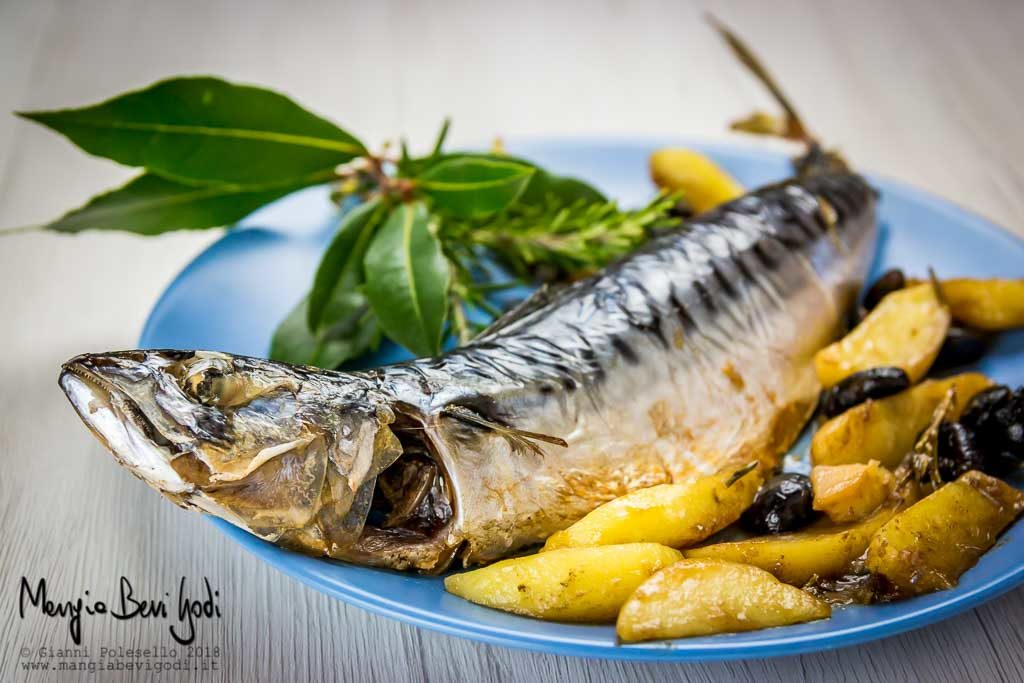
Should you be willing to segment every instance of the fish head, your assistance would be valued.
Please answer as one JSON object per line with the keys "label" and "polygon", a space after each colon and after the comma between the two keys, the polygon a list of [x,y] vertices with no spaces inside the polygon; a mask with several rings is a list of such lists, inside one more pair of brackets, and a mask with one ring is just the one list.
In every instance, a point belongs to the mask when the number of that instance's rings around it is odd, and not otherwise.
{"label": "fish head", "polygon": [[338,373],[215,352],[146,350],[80,355],[64,364],[59,383],[81,418],[121,464],[176,503],[215,514],[264,538],[318,553],[353,541],[361,532],[377,475],[402,454],[401,444],[388,425],[396,419],[385,399],[366,376]]}

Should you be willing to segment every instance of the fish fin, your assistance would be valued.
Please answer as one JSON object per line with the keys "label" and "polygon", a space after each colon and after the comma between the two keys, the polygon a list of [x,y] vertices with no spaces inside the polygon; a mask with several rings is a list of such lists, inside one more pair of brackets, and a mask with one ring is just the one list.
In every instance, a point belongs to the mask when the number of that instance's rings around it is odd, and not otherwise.
{"label": "fish fin", "polygon": [[457,405],[449,405],[442,409],[442,413],[458,420],[484,428],[499,434],[506,438],[514,447],[526,449],[543,458],[544,452],[534,443],[538,441],[566,448],[569,444],[562,438],[507,426],[486,418],[465,406]]}

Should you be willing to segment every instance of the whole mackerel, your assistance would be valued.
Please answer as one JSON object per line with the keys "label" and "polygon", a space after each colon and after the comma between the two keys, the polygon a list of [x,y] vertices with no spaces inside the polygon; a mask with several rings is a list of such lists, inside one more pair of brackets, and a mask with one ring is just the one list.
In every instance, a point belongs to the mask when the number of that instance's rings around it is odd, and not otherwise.
{"label": "whole mackerel", "polygon": [[285,547],[366,565],[440,573],[455,561],[484,563],[543,540],[604,502],[633,489],[690,478],[755,459],[773,465],[796,438],[812,411],[819,388],[811,362],[813,354],[836,337],[864,277],[876,239],[875,193],[861,176],[838,169],[827,169],[752,192],[661,237],[595,276],[557,291],[542,290],[475,340],[449,353],[365,372],[333,372],[214,352],[150,350],[79,356],[65,364],[60,382],[79,415],[124,466],[179,505],[206,511]]}

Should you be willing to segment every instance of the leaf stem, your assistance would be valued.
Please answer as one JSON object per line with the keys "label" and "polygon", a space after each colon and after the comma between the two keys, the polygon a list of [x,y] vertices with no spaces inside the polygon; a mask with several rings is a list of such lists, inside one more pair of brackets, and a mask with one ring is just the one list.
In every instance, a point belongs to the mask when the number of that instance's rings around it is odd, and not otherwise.
{"label": "leaf stem", "polygon": [[452,314],[453,326],[456,332],[460,345],[469,342],[473,335],[468,325],[464,307],[464,302],[460,296],[452,295],[450,303]]}
{"label": "leaf stem", "polygon": [[12,236],[13,235],[41,231],[46,229],[46,224],[37,224],[33,225],[22,226],[11,228],[0,228],[0,237]]}
{"label": "leaf stem", "polygon": [[477,297],[476,304],[488,314],[494,318],[500,317],[504,312],[493,305],[484,298],[482,297]]}
{"label": "leaf stem", "polygon": [[518,279],[508,281],[479,283],[474,285],[475,289],[481,292],[501,291],[527,284],[524,280]]}

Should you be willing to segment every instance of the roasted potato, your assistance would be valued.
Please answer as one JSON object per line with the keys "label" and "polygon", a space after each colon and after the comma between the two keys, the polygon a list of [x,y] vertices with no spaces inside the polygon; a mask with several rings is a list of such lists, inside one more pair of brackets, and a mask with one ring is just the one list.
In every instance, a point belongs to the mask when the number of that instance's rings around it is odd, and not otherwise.
{"label": "roasted potato", "polygon": [[650,158],[650,170],[652,179],[658,187],[669,191],[681,193],[683,199],[695,213],[702,213],[744,194],[745,190],[732,177],[704,155],[689,149],[665,148],[653,153]]}
{"label": "roasted potato", "polygon": [[810,477],[813,491],[813,508],[826,514],[831,521],[840,524],[858,521],[867,517],[879,507],[889,496],[895,486],[895,478],[889,470],[881,466],[877,460],[871,460],[867,464],[821,465],[813,467]]}
{"label": "roasted potato", "polygon": [[975,470],[970,471],[926,497],[886,522],[871,538],[866,558],[866,566],[869,571],[884,576],[904,597],[950,588],[956,584],[961,574],[975,564],[979,557],[992,547],[997,537],[1024,509],[1024,493],[997,479]]}
{"label": "roasted potato", "polygon": [[804,622],[830,617],[831,611],[829,605],[798,588],[781,583],[769,573],[752,566],[716,560],[683,560],[657,572],[632,594],[619,613],[616,628],[618,637],[625,642],[631,642],[745,631]]}
{"label": "roasted potato", "polygon": [[828,578],[842,575],[851,561],[863,554],[873,534],[907,503],[894,501],[886,504],[870,517],[855,524],[838,527],[831,525],[814,526],[802,531],[782,535],[757,537],[746,540],[714,544],[685,551],[685,557],[696,559],[716,559],[752,565],[768,571],[782,581],[797,586],[803,586],[814,576]]}
{"label": "roasted potato", "polygon": [[445,580],[445,587],[448,592],[481,605],[514,613],[554,621],[612,623],[620,608],[636,588],[656,571],[681,559],[680,551],[653,543],[636,543],[620,545],[584,548],[568,548],[506,560],[478,569],[449,576]]}
{"label": "roasted potato", "polygon": [[999,331],[1024,327],[1024,279],[965,279],[944,280],[940,284],[940,289],[949,306],[954,319],[972,328],[989,331]]}
{"label": "roasted potato", "polygon": [[934,411],[951,386],[955,386],[956,394],[953,410],[948,419],[956,420],[971,397],[992,384],[991,380],[978,373],[964,373],[950,378],[925,381],[905,391],[883,399],[871,400],[852,408],[821,425],[812,438],[810,453],[813,465],[834,465],[860,463],[876,460],[886,468],[895,469],[906,454],[911,450],[918,435],[928,424]]}
{"label": "roasted potato", "polygon": [[686,484],[665,484],[634,491],[600,506],[565,530],[557,532],[548,538],[543,551],[566,547],[591,546],[643,542],[659,543],[673,547],[684,547],[698,543],[734,522],[751,503],[763,481],[760,471],[753,470],[731,482],[735,473],[728,471],[703,477]]}
{"label": "roasted potato", "polygon": [[814,360],[818,378],[826,388],[857,372],[876,367],[889,366],[899,367],[906,371],[912,383],[920,380],[928,370],[940,350],[951,320],[950,311],[939,299],[931,282],[918,285],[889,294],[845,337],[818,352]]}

